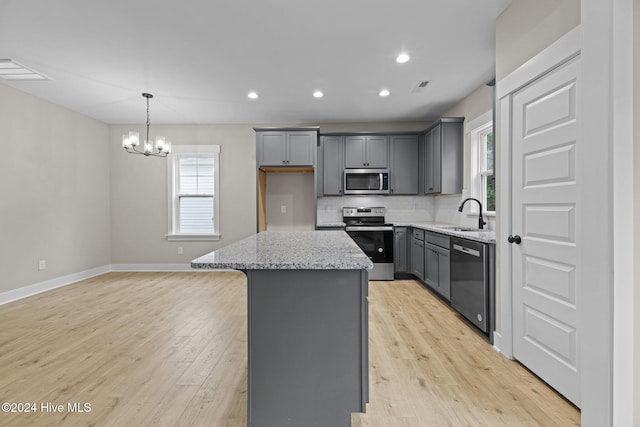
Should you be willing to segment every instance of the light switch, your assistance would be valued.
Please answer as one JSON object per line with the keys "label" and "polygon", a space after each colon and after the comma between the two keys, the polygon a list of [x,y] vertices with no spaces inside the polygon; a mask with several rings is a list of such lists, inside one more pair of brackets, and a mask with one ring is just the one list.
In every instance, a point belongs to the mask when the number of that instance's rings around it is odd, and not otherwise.
{"label": "light switch", "polygon": [[286,213],[286,205],[282,205],[281,208],[281,213]]}

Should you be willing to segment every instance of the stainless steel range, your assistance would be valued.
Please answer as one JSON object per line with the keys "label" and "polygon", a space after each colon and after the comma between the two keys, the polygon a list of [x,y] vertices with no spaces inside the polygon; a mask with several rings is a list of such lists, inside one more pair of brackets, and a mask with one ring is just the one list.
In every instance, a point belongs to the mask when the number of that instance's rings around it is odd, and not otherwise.
{"label": "stainless steel range", "polygon": [[385,207],[362,207],[358,208],[354,207],[343,207],[343,221],[346,225],[346,231],[355,242],[374,263],[374,267],[369,273],[369,280],[394,280],[393,250],[393,225],[385,223]]}

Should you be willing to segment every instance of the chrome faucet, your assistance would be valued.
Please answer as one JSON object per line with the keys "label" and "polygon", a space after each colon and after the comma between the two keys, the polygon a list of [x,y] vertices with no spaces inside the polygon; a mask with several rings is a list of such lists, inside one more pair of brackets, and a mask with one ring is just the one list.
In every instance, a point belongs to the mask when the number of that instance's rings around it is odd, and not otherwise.
{"label": "chrome faucet", "polygon": [[478,224],[479,229],[483,229],[484,227],[483,226],[487,223],[483,220],[482,211],[482,204],[478,199],[474,198],[466,198],[461,204],[458,209],[459,212],[462,212],[464,206],[467,201],[472,200],[476,201],[479,205],[479,220]]}

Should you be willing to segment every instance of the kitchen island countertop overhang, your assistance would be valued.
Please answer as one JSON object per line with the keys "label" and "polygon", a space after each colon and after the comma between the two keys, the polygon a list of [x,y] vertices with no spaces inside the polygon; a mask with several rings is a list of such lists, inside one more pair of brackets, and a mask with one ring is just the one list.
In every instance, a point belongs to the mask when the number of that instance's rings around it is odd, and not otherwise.
{"label": "kitchen island countertop overhang", "polygon": [[266,231],[242,240],[193,260],[192,267],[198,269],[234,269],[243,271],[247,278],[248,369],[247,423],[248,427],[319,426],[347,427],[351,425],[351,412],[365,412],[369,397],[368,368],[368,271],[374,264],[344,231]]}
{"label": "kitchen island countertop overhang", "polygon": [[346,233],[342,231],[268,231],[256,234],[200,257],[191,262],[191,267],[195,269],[221,269],[254,270],[272,269],[279,270],[334,270],[369,269],[373,268],[373,263]]}

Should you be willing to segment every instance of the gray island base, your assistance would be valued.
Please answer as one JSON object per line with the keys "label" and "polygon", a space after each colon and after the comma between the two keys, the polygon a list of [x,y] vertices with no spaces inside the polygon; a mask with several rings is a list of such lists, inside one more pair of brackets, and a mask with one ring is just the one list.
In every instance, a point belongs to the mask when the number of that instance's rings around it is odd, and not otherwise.
{"label": "gray island base", "polygon": [[255,235],[192,261],[192,267],[202,269],[237,269],[245,272],[248,288],[248,427],[310,426],[317,427],[351,426],[351,412],[364,412],[368,401],[368,269],[372,268],[372,262],[343,231],[324,231],[278,232],[269,231]]}

